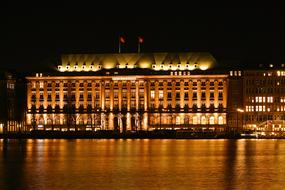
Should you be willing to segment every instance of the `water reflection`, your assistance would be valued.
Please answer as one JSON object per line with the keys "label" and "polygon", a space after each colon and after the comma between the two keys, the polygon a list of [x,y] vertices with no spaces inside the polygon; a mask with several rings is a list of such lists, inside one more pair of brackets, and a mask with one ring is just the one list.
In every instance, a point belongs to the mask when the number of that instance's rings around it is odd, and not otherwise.
{"label": "water reflection", "polygon": [[285,168],[284,164],[285,158],[285,141],[281,140],[166,140],[93,140],[18,140],[0,141],[0,189],[126,189],[250,189],[258,189],[271,188],[282,189],[285,185]]}

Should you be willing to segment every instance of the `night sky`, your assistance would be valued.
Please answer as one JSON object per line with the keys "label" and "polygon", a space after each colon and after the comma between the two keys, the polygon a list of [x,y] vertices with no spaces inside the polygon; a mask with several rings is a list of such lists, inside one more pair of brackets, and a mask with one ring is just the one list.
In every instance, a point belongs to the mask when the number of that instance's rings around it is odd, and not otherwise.
{"label": "night sky", "polygon": [[156,5],[147,5],[138,3],[131,6],[127,4],[122,5],[118,4],[111,7],[109,5],[67,4],[55,5],[48,9],[44,4],[36,8],[32,7],[24,9],[19,5],[11,10],[1,11],[1,47],[2,51],[1,68],[21,68],[38,67],[42,64],[51,64],[56,62],[56,57],[63,53],[112,53],[117,52],[118,36],[123,35],[127,39],[122,52],[137,52],[137,36],[143,36],[145,42],[142,48],[142,52],[162,52],[169,51],[173,52],[186,51],[208,51],[219,61],[230,60],[238,60],[245,63],[262,62],[285,62],[285,44],[284,18],[282,14],[282,6],[265,4],[243,5],[231,3],[224,5],[211,5],[207,3],[198,5],[190,4],[168,4],[164,6]]}

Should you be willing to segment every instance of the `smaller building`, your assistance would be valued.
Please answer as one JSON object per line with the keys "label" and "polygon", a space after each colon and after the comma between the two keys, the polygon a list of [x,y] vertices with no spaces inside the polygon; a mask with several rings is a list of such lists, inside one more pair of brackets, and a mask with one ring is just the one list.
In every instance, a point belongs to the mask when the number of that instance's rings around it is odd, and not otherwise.
{"label": "smaller building", "polygon": [[243,87],[244,91],[243,93],[244,105],[244,124],[247,129],[253,129],[259,131],[266,131],[274,133],[283,132],[285,131],[285,64],[270,64],[266,65],[260,64],[258,69],[254,70],[248,70],[244,71]]}
{"label": "smaller building", "polygon": [[13,132],[19,132],[25,130],[24,125],[25,121],[26,93],[25,79],[18,77],[14,74],[10,72],[0,72],[0,98],[1,102],[0,111],[0,133]]}

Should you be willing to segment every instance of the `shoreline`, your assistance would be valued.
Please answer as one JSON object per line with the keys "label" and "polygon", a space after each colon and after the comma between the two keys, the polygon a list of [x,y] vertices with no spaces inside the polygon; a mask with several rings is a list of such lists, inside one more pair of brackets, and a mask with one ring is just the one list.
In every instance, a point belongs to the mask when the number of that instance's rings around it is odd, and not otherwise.
{"label": "shoreline", "polygon": [[285,136],[264,136],[260,137],[250,136],[243,136],[239,133],[205,132],[179,132],[172,130],[160,130],[158,131],[141,131],[120,133],[117,131],[99,131],[95,132],[91,131],[64,131],[66,132],[60,131],[34,131],[27,133],[14,133],[0,134],[0,139],[285,139]]}

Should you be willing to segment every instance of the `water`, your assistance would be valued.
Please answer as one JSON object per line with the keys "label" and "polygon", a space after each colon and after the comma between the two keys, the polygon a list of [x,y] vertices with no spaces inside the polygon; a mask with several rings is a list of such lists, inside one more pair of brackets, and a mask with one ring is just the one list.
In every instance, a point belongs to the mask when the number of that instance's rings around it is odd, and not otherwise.
{"label": "water", "polygon": [[0,140],[0,189],[30,189],[34,190],[45,189],[66,189],[70,190],[77,189],[117,189],[121,190],[136,189],[144,189],[148,190],[155,189],[267,189],[285,189],[285,140],[12,140],[6,141]]}

